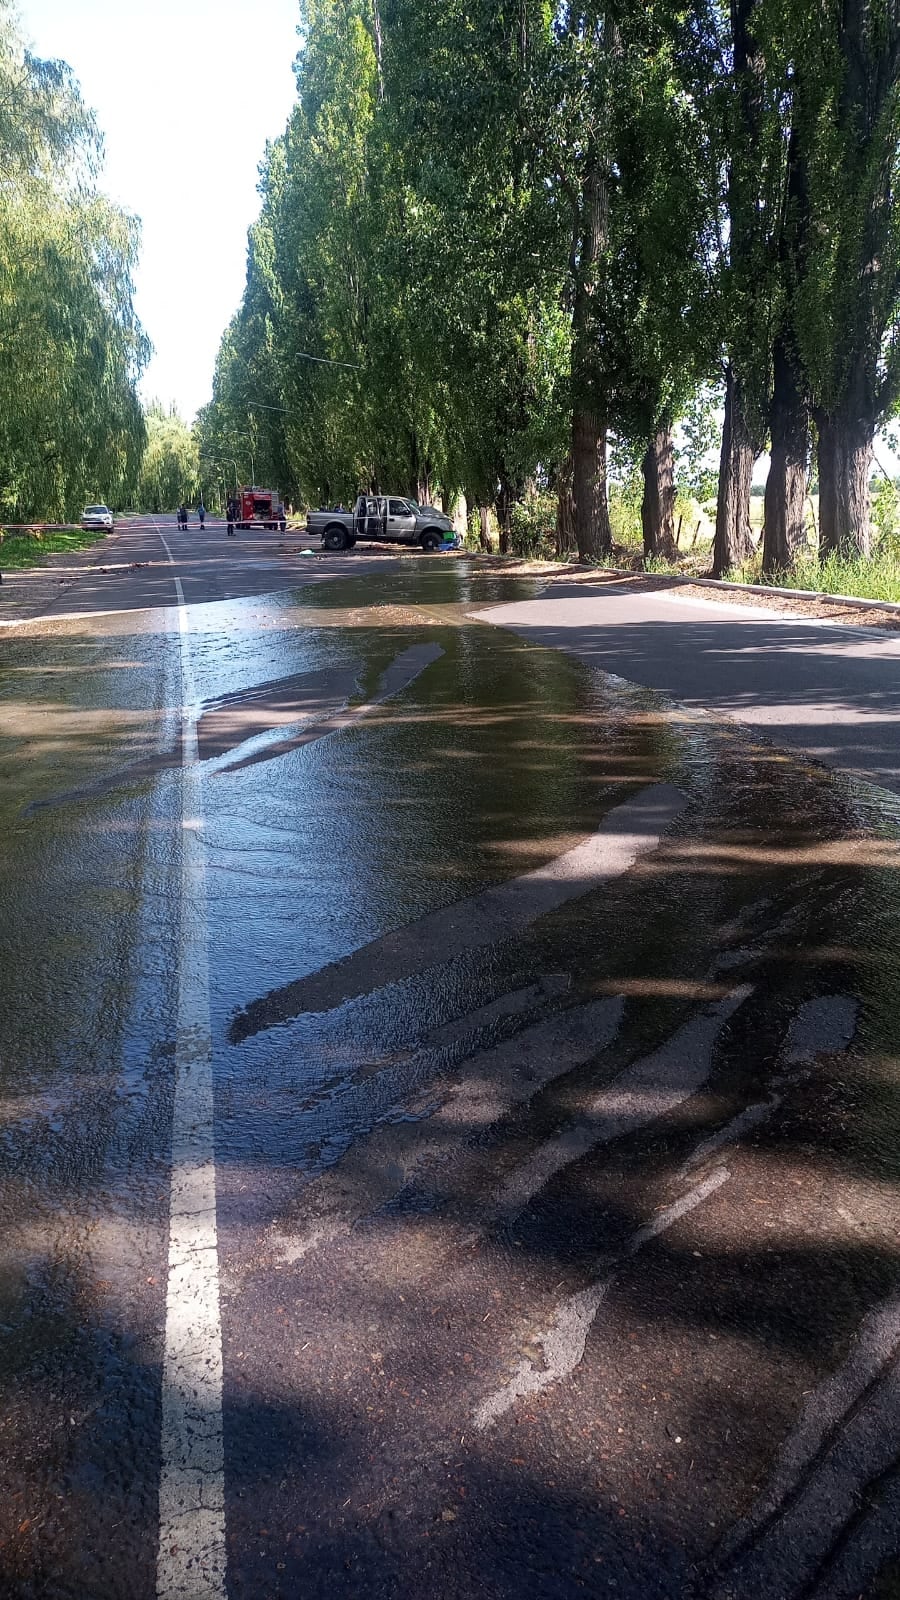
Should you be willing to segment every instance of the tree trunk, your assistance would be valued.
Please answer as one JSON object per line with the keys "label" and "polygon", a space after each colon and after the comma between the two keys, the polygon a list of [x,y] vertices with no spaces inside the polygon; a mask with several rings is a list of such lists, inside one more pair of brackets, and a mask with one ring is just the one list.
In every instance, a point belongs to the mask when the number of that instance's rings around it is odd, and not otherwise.
{"label": "tree trunk", "polygon": [[769,236],[770,200],[769,145],[764,134],[766,89],[769,67],[758,36],[762,0],[732,0],[724,9],[731,22],[732,62],[728,124],[727,204],[728,218],[728,273],[735,299],[727,321],[735,321],[726,371],[726,394],[713,555],[713,576],[720,577],[743,564],[753,552],[750,512],[753,461],[765,444],[769,373],[764,341],[755,332],[772,294],[771,242]]}
{"label": "tree trunk", "polygon": [[609,240],[609,191],[599,152],[595,148],[586,166],[579,219],[580,233],[573,312],[572,373],[573,416],[572,423],[573,494],[575,513],[575,533],[579,557],[583,561],[609,556],[612,546],[607,495],[607,418],[602,404],[595,303],[604,286],[601,258]]}
{"label": "tree trunk", "polygon": [[869,484],[873,452],[874,428],[861,421],[851,423],[844,420],[822,416],[818,418],[819,516],[819,546],[822,557],[835,552],[848,557],[870,556],[871,534]]}
{"label": "tree trunk", "polygon": [[383,102],[385,97],[384,72],[384,63],[383,31],[379,0],[374,0],[373,7],[373,29],[377,69],[378,87],[378,96],[379,102]]}
{"label": "tree trunk", "polygon": [[560,467],[557,479],[556,555],[558,559],[566,560],[576,547],[575,530],[575,511],[573,493],[573,462],[570,454]]}
{"label": "tree trunk", "polygon": [[505,474],[501,472],[495,504],[499,530],[499,550],[501,555],[510,554],[512,529],[512,512],[514,500],[511,483]]}
{"label": "tree trunk", "polygon": [[763,547],[763,571],[767,573],[790,572],[805,541],[805,511],[810,443],[808,409],[787,344],[786,336],[783,332],[776,340],[774,352],[774,383],[770,414],[771,438],[771,464],[765,492]]}
{"label": "tree trunk", "polygon": [[790,573],[806,539],[805,510],[807,476],[806,464],[789,444],[772,444],[770,471],[765,488],[763,551],[762,569],[765,574]]}
{"label": "tree trunk", "polygon": [[726,374],[726,394],[719,477],[715,538],[713,550],[713,576],[717,578],[742,565],[752,555],[753,547],[750,520],[750,502],[755,452],[746,416],[742,386],[730,362]]}
{"label": "tree trunk", "polygon": [[490,533],[490,506],[482,502],[478,504],[479,522],[479,536],[481,549],[486,553],[490,553],[492,548]]}
{"label": "tree trunk", "polygon": [[573,416],[573,496],[575,512],[575,535],[579,558],[582,562],[610,556],[612,548],[612,536],[607,495],[607,441],[606,426],[592,410],[577,408]]}
{"label": "tree trunk", "polygon": [[771,463],[765,492],[762,571],[768,573],[790,572],[805,541],[805,506],[810,448],[810,405],[808,385],[800,364],[795,329],[797,287],[805,278],[809,244],[810,205],[806,162],[799,128],[806,120],[804,113],[806,78],[798,67],[794,74],[794,115],[788,143],[785,197],[779,231],[778,256],[785,293],[781,325],[776,334],[773,349],[773,385],[769,408]]}
{"label": "tree trunk", "polygon": [[659,426],[650,441],[642,463],[644,490],[641,510],[644,556],[674,561],[677,556],[674,524],[675,498],[673,441],[671,424],[665,419]]}
{"label": "tree trunk", "polygon": [[415,429],[410,429],[408,433],[409,457],[409,487],[406,496],[422,504],[430,503],[431,487],[431,464],[421,456],[419,439]]}

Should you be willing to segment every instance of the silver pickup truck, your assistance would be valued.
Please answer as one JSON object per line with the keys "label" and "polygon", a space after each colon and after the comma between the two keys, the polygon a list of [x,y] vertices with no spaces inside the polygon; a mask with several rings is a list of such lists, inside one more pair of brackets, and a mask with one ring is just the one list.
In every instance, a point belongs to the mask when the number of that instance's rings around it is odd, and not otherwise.
{"label": "silver pickup truck", "polygon": [[455,547],[458,541],[452,521],[441,511],[398,496],[360,496],[353,510],[322,510],[308,513],[306,527],[308,537],[320,537],[325,548],[331,551],[341,551],[351,548],[361,539],[415,546],[429,552]]}

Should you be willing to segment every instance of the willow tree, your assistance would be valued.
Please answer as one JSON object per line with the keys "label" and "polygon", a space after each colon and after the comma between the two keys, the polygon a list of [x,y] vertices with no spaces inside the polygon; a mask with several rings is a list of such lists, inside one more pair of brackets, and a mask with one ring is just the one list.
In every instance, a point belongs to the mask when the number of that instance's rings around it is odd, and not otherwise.
{"label": "willow tree", "polygon": [[135,481],[144,440],[143,418],[134,387],[148,350],[132,304],[132,275],[138,248],[137,223],[97,193],[95,182],[101,155],[99,136],[65,64],[38,61],[22,45],[11,8],[0,0],[0,331],[0,511],[10,517],[71,514],[86,496],[123,500]]}
{"label": "willow tree", "polygon": [[190,504],[200,495],[201,479],[198,446],[193,431],[173,407],[166,409],[157,400],[147,406],[145,416],[147,436],[137,487],[137,499],[141,509],[157,512],[173,510],[183,502]]}

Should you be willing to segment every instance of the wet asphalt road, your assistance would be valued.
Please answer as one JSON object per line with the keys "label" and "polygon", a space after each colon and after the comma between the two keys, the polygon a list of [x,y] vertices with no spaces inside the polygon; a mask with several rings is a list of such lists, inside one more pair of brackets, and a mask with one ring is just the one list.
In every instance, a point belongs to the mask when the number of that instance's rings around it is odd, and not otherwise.
{"label": "wet asphalt road", "polygon": [[[730,622],[724,650],[718,609],[652,613],[633,596],[624,623],[593,614],[577,631],[530,580],[474,572],[463,562],[364,554],[325,563],[212,529],[180,546],[169,521],[130,528],[54,600],[50,616],[0,635],[0,1574],[0,1595],[56,1597],[561,1596],[883,1598],[900,1594],[900,1272],[898,1268],[898,828],[891,778],[892,660],[867,656],[840,681],[832,656],[860,654],[845,631],[814,637],[802,702],[866,705],[864,673],[882,673],[875,750],[881,787],[812,760],[758,708],[788,702],[800,635],[791,622],[763,649],[759,618]],[[741,726],[733,677],[740,628],[753,640],[739,665],[753,726]],[[709,693],[683,637],[723,663]],[[859,748],[829,735],[834,765],[863,769]]]}
{"label": "wet asphalt road", "polygon": [[677,588],[657,590],[627,581],[597,586],[556,582],[546,597],[502,608],[487,616],[546,647],[569,650],[585,663],[663,692],[688,707],[725,716],[788,749],[900,792],[900,637],[873,629],[842,626],[766,610],[765,605],[739,607],[726,601],[686,599]]}

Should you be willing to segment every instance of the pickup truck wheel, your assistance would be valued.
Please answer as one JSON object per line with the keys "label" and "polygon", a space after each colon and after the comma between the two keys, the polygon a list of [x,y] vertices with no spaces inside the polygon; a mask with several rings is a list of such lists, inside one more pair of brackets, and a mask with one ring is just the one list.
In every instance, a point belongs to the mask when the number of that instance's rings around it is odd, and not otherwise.
{"label": "pickup truck wheel", "polygon": [[420,544],[423,551],[430,553],[437,551],[443,543],[443,539],[440,533],[436,530],[428,530],[421,537]]}
{"label": "pickup truck wheel", "polygon": [[325,549],[335,552],[342,551],[348,548],[350,543],[350,536],[342,525],[333,524],[326,528],[323,537],[323,542]]}

